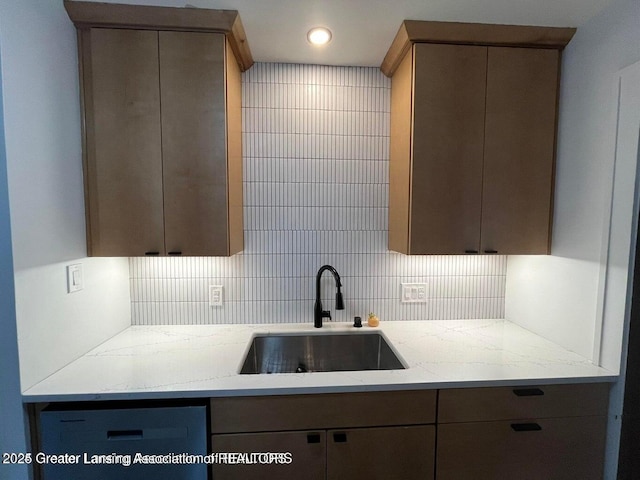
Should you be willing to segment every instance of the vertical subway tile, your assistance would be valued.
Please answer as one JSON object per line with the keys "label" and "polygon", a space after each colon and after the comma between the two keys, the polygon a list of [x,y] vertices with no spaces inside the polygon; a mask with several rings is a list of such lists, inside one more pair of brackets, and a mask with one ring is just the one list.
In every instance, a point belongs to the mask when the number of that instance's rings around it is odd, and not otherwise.
{"label": "vertical subway tile", "polygon": [[[243,123],[245,251],[230,258],[133,258],[129,259],[132,325],[169,324],[311,322],[316,270],[325,262],[333,263],[342,275],[347,310],[333,314],[340,322],[374,309],[385,320],[416,320],[503,317],[506,276],[506,256],[405,256],[387,250],[387,226],[390,82],[377,68],[343,67],[257,63],[243,75]],[[399,300],[401,282],[427,282],[428,302],[423,304],[402,304]],[[224,285],[224,307],[208,307],[209,284]],[[326,279],[327,305],[332,302],[331,279]]]}

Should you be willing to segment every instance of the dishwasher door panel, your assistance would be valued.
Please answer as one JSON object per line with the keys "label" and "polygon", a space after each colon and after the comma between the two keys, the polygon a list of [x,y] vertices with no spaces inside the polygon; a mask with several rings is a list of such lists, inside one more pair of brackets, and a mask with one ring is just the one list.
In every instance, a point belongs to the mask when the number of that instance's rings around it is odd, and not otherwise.
{"label": "dishwasher door panel", "polygon": [[160,407],[86,410],[45,410],[40,414],[42,437],[42,450],[44,454],[79,455],[77,464],[62,464],[44,463],[43,468],[44,480],[85,480],[102,479],[135,480],[149,478],[155,480],[207,480],[207,465],[201,461],[192,464],[179,456],[207,455],[207,422],[205,406],[180,406],[176,407]]}

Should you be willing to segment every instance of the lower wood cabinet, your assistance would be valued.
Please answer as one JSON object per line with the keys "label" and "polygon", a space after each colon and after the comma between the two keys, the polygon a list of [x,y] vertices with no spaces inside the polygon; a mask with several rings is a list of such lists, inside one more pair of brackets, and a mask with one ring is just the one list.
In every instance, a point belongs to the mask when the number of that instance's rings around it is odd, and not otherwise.
{"label": "lower wood cabinet", "polygon": [[448,389],[439,391],[436,480],[499,480],[503,479],[534,480],[601,479],[603,475],[609,386],[605,384],[575,384],[526,387],[511,387]]}
{"label": "lower wood cabinet", "polygon": [[507,479],[530,480],[565,480],[569,479],[584,480],[599,480],[603,478],[603,467],[605,440],[606,416],[509,421],[448,424],[438,425],[437,480],[494,480]]}
{"label": "lower wood cabinet", "polygon": [[216,480],[257,479],[262,480],[315,479],[340,480],[344,479],[383,480],[395,479],[410,480],[426,480],[434,478],[435,442],[436,390],[346,393],[338,394],[264,396],[211,399],[210,415],[213,453],[236,452],[245,454],[276,453],[290,454],[290,462],[276,460],[261,465],[259,455],[255,464],[216,464],[212,466],[212,478]]}
{"label": "lower wood cabinet", "polygon": [[[321,480],[363,479],[442,480],[534,480],[600,479],[603,475],[609,384],[574,384],[512,387],[470,388],[412,391],[218,398],[211,399],[212,453],[231,452],[244,454],[253,464],[214,464],[211,477],[215,480],[255,479],[264,480],[286,480],[290,479]],[[270,452],[274,457],[259,456]]]}

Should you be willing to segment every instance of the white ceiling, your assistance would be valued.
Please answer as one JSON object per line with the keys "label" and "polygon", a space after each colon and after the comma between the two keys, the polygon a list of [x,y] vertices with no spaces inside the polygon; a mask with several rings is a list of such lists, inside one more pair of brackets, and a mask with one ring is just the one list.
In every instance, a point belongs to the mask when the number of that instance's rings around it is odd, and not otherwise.
{"label": "white ceiling", "polygon": [[[89,0],[113,3],[182,7],[186,4],[195,7],[238,10],[245,28],[251,50],[255,61],[262,62],[313,63],[332,65],[379,66],[383,59],[403,19],[573,27],[579,27],[608,4],[612,0]],[[306,40],[306,33],[312,26],[328,26],[334,34],[330,44],[320,48],[309,45]]]}

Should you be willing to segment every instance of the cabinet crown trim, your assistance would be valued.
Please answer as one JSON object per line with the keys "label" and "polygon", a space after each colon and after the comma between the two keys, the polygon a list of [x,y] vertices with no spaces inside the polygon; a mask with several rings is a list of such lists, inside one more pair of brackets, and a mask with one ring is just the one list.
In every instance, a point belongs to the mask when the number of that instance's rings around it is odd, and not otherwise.
{"label": "cabinet crown trim", "polygon": [[110,28],[130,28],[156,30],[163,29],[183,31],[208,32],[221,33],[225,35],[242,71],[248,70],[254,63],[244,29],[238,11],[234,10],[220,10],[188,7],[182,8],[101,3],[91,2],[64,0],[64,6],[70,19],[78,29],[95,27]]}
{"label": "cabinet crown trim", "polygon": [[404,20],[380,67],[381,71],[388,77],[392,76],[407,52],[414,43],[436,43],[482,45],[522,47],[547,48],[562,50],[568,43],[576,32],[576,28],[508,25],[408,20]]}

